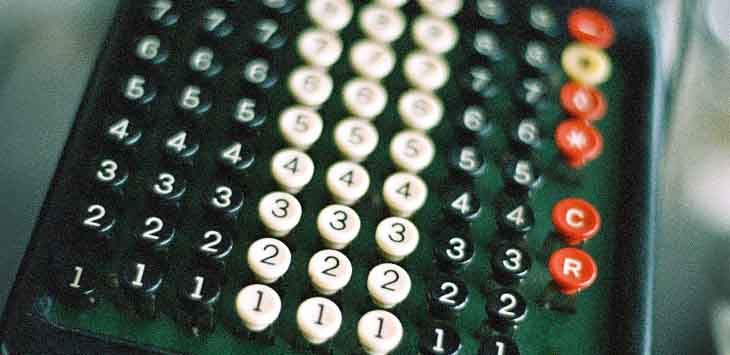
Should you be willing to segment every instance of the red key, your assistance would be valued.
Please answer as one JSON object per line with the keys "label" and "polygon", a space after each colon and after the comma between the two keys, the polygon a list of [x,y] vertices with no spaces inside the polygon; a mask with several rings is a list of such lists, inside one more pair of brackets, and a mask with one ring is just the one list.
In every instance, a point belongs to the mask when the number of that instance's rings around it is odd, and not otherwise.
{"label": "red key", "polygon": [[603,139],[600,133],[593,127],[584,121],[579,119],[567,119],[560,123],[555,131],[555,142],[558,149],[564,156],[568,165],[573,168],[581,168],[591,161],[596,159],[602,151],[603,147]]}
{"label": "red key", "polygon": [[583,199],[575,198],[567,198],[560,201],[553,207],[552,214],[552,222],[556,231],[564,242],[570,245],[576,245],[592,238],[598,233],[601,225],[601,218],[599,213],[593,205]]}
{"label": "red key", "polygon": [[572,11],[567,19],[568,30],[572,37],[581,42],[600,48],[609,48],[613,43],[615,35],[614,28],[610,20],[603,14],[597,10],[585,8],[579,8]]}
{"label": "red key", "polygon": [[555,283],[563,294],[572,295],[577,293],[591,286],[597,277],[598,268],[595,262],[591,256],[583,250],[575,248],[561,248],[553,253],[548,262],[548,269]]}
{"label": "red key", "polygon": [[560,97],[561,104],[566,113],[570,116],[591,121],[596,121],[600,119],[605,115],[607,108],[607,103],[603,95],[600,90],[589,86],[585,86],[575,82],[568,82],[561,88]]}

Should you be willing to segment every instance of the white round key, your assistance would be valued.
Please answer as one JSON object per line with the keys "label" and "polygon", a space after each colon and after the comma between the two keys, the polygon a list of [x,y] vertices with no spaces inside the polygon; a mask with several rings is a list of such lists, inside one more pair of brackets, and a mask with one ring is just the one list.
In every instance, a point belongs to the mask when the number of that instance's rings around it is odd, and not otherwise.
{"label": "white round key", "polygon": [[319,67],[328,67],[336,63],[340,57],[343,50],[343,45],[341,40],[337,34],[321,29],[310,28],[301,33],[298,37],[297,44],[297,49],[300,56],[304,61],[311,65]]}
{"label": "white round key", "polygon": [[376,243],[380,252],[383,257],[392,262],[399,262],[415,251],[419,242],[419,232],[417,227],[409,220],[399,217],[388,217],[380,222],[376,229],[375,235]]}
{"label": "white round key", "polygon": [[375,2],[383,6],[394,8],[402,7],[404,5],[409,1],[407,0],[375,0]]}
{"label": "white round key", "polygon": [[377,130],[373,124],[365,120],[353,118],[348,118],[338,123],[334,131],[334,141],[336,146],[343,157],[356,162],[360,162],[366,159],[376,148],[379,140],[379,136]]}
{"label": "white round key", "polygon": [[425,50],[437,54],[443,54],[448,52],[454,48],[458,41],[459,33],[455,25],[449,20],[427,15],[421,15],[415,19],[412,28],[412,36],[416,45]]}
{"label": "white round key", "polygon": [[311,20],[317,25],[325,29],[332,31],[339,31],[348,25],[353,15],[353,8],[350,0],[308,0],[306,9]]}
{"label": "white round key", "polygon": [[318,252],[313,255],[308,264],[308,274],[313,287],[319,293],[325,295],[331,295],[341,290],[349,283],[353,272],[351,263],[347,257],[337,250],[326,249]]}
{"label": "white round key", "polygon": [[292,257],[291,253],[288,247],[278,239],[270,238],[263,238],[252,243],[247,252],[247,264],[259,282],[270,284],[275,282],[281,278],[288,270],[290,266]]}
{"label": "white round key", "polygon": [[297,310],[296,317],[297,325],[302,336],[310,343],[316,345],[324,343],[335,336],[338,332],[341,326],[343,318],[342,314],[338,306],[332,301],[323,297],[312,297],[301,303]]}
{"label": "white round key", "polygon": [[427,186],[421,178],[413,174],[400,172],[390,175],[385,181],[383,187],[383,199],[393,215],[401,217],[408,218],[418,211],[424,204],[427,198],[428,192]]}
{"label": "white round key", "polygon": [[349,112],[358,117],[372,119],[384,111],[388,97],[384,87],[378,82],[360,78],[356,78],[347,82],[344,87],[342,93],[343,97],[343,101]]}
{"label": "white round key", "polygon": [[317,220],[317,225],[318,231],[323,242],[326,247],[339,250],[346,247],[356,238],[360,231],[361,223],[359,216],[353,209],[345,205],[333,204],[322,209],[318,215]]}
{"label": "white round key", "polygon": [[396,349],[402,340],[404,332],[403,327],[399,319],[390,312],[382,310],[374,310],[367,313],[360,318],[357,328],[358,340],[361,346],[366,353],[372,355],[384,355],[388,354]]}
{"label": "white round key", "polygon": [[314,174],[315,166],[311,158],[305,153],[295,149],[286,148],[278,151],[272,156],[270,167],[271,173],[278,186],[289,193],[296,194],[300,192],[311,180]]}
{"label": "white round key", "polygon": [[425,134],[416,130],[403,130],[395,135],[392,139],[389,149],[391,159],[396,166],[402,170],[414,173],[418,173],[430,165],[435,155],[435,148],[431,139]]}
{"label": "white round key", "polygon": [[404,73],[405,77],[410,84],[415,87],[427,91],[435,91],[442,87],[447,81],[450,75],[450,69],[448,65],[442,57],[418,50],[408,54],[404,61]]}
{"label": "white round key", "polygon": [[388,45],[366,39],[363,39],[356,42],[351,48],[349,52],[349,56],[350,64],[356,73],[364,77],[375,80],[379,80],[384,78],[390,74],[394,68],[396,63],[396,57],[392,48]]}
{"label": "white round key", "polygon": [[433,128],[439,124],[444,114],[444,108],[440,99],[436,96],[428,92],[412,89],[407,91],[399,98],[398,107],[398,112],[403,123],[410,128],[427,131]]}
{"label": "white round key", "polygon": [[404,31],[406,26],[406,21],[404,15],[399,10],[374,4],[369,4],[360,10],[359,19],[360,27],[367,37],[382,43],[390,43],[400,38]]}
{"label": "white round key", "polygon": [[411,288],[411,279],[407,272],[401,267],[395,264],[389,263],[385,263],[375,266],[368,275],[367,286],[371,298],[376,305],[383,308],[388,309],[392,308],[404,301],[409,295]]}
{"label": "white round key", "polygon": [[424,11],[431,14],[435,16],[444,18],[451,17],[457,14],[461,9],[463,5],[463,0],[418,0],[418,2]]}
{"label": "white round key", "polygon": [[367,170],[360,165],[356,163],[348,161],[340,161],[330,166],[327,171],[326,176],[326,185],[335,202],[339,204],[350,205],[354,204],[360,200],[368,191],[370,183],[370,178]]}
{"label": "white round key", "polygon": [[237,295],[235,303],[236,311],[244,326],[249,330],[255,332],[261,332],[275,322],[280,314],[282,306],[281,300],[277,292],[268,286],[260,284],[252,284],[242,289]]}
{"label": "white round key", "polygon": [[279,129],[284,139],[289,145],[302,150],[307,150],[320,138],[323,128],[323,121],[319,113],[312,109],[305,106],[293,106],[282,111],[279,117]]}
{"label": "white round key", "polygon": [[305,66],[300,66],[292,71],[289,77],[288,83],[289,91],[296,101],[306,106],[318,107],[328,100],[331,95],[333,88],[333,82],[331,76],[325,71],[320,68]]}
{"label": "white round key", "polygon": [[298,200],[291,194],[277,191],[269,193],[260,200],[258,206],[258,212],[259,218],[271,236],[282,237],[290,233],[292,229],[298,225],[301,219],[302,213],[302,207]]}

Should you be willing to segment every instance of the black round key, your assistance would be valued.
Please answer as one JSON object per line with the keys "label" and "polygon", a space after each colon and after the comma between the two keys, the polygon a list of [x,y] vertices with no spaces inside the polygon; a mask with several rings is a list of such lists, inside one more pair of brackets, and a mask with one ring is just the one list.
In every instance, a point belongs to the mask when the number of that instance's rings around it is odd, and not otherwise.
{"label": "black round key", "polygon": [[515,290],[505,288],[501,288],[490,291],[485,298],[486,302],[485,309],[491,324],[497,331],[505,331],[514,326],[525,319],[528,311],[527,303],[523,296]]}
{"label": "black round key", "polygon": [[94,199],[81,205],[79,213],[79,222],[83,235],[91,241],[104,242],[111,240],[116,222],[116,211],[112,205],[99,199]]}
{"label": "black round key", "polygon": [[238,134],[244,137],[257,136],[260,134],[262,129],[268,118],[269,112],[269,101],[264,95],[249,93],[238,99],[233,110],[232,116],[234,127]]}
{"label": "black round key", "polygon": [[236,174],[244,173],[250,169],[255,160],[255,154],[250,146],[244,143],[234,141],[222,147],[218,152],[217,160],[222,168],[227,171]]}
{"label": "black round key", "polygon": [[436,264],[439,269],[446,272],[458,272],[462,271],[470,264],[474,257],[475,251],[474,245],[471,239],[466,232],[450,228],[446,228],[436,241],[433,247],[433,253]]}
{"label": "black round key", "polygon": [[139,61],[143,63],[153,64],[155,65],[160,64],[166,61],[169,55],[169,50],[166,44],[158,35],[152,34],[148,34],[136,39],[133,49],[134,57]]}
{"label": "black round key", "polygon": [[451,326],[444,324],[433,324],[435,325],[430,325],[420,330],[420,337],[419,346],[420,354],[425,355],[456,355],[461,351],[462,347],[461,341],[459,335]]}
{"label": "black round key", "polygon": [[96,287],[98,280],[98,274],[95,265],[86,258],[81,257],[75,253],[70,252],[70,254],[55,257],[52,266],[52,275],[53,289],[56,296],[61,303],[74,307],[83,308],[89,308],[97,304],[96,291]]}
{"label": "black round key", "polygon": [[467,105],[457,117],[456,126],[456,130],[460,137],[470,142],[478,143],[483,138],[489,135],[493,131],[494,125],[494,120],[481,105]]}
{"label": "black round key", "polygon": [[549,85],[544,78],[528,77],[517,81],[514,91],[514,95],[518,104],[522,111],[528,114],[535,114],[539,112],[549,93]]}
{"label": "black round key", "polygon": [[287,42],[287,35],[284,28],[279,21],[272,18],[261,18],[252,23],[249,33],[249,40],[257,46],[269,50],[280,48]]}
{"label": "black round key", "polygon": [[525,278],[531,266],[531,258],[527,250],[520,246],[510,243],[503,243],[493,252],[490,258],[490,263],[495,280],[501,284],[508,286],[519,282]]}
{"label": "black round key", "polygon": [[188,165],[192,164],[194,158],[200,148],[198,136],[191,129],[180,129],[171,131],[171,133],[163,136],[161,149],[165,159],[174,164],[183,165]]}
{"label": "black round key", "polygon": [[212,39],[221,39],[229,36],[234,31],[234,27],[228,12],[221,8],[209,8],[202,13],[199,24],[200,29],[205,36]]}
{"label": "black round key", "polygon": [[175,4],[173,0],[147,0],[143,8],[144,17],[146,21],[157,26],[164,27],[172,26],[178,22],[180,16],[179,9]]}
{"label": "black round key", "polygon": [[520,49],[520,60],[522,73],[528,75],[547,75],[553,73],[556,69],[556,64],[550,52],[548,45],[541,41],[532,40],[523,45]]}
{"label": "black round key", "polygon": [[522,238],[533,228],[535,221],[534,212],[530,206],[520,198],[505,198],[497,202],[497,225],[501,234],[507,238]]}
{"label": "black round key", "polygon": [[540,128],[537,121],[533,118],[525,118],[518,121],[510,130],[509,137],[512,147],[516,150],[522,153],[530,152],[530,150],[539,148],[541,143]]}
{"label": "black round key", "polygon": [[233,244],[232,233],[225,228],[217,227],[211,227],[203,230],[195,236],[193,245],[196,253],[205,259],[221,262],[226,258],[233,248]]}
{"label": "black round key", "polygon": [[476,0],[476,13],[481,21],[487,26],[493,28],[502,27],[506,25],[510,22],[510,16],[504,0]]}
{"label": "black round key", "polygon": [[124,107],[138,110],[146,108],[156,97],[158,89],[156,84],[150,76],[139,73],[133,73],[122,78],[119,89],[121,102]]}
{"label": "black round key", "polygon": [[484,64],[478,64],[474,63],[466,67],[461,71],[460,78],[461,87],[465,95],[473,100],[477,100],[476,102],[492,98],[497,95],[500,88],[495,74],[493,70]]}
{"label": "black round key", "polygon": [[162,282],[162,269],[159,261],[153,257],[141,255],[128,256],[121,266],[120,277],[120,285],[125,292],[128,299],[140,315],[151,318],[155,316],[159,308],[157,303]]}
{"label": "black round key", "polygon": [[485,29],[480,29],[473,34],[467,37],[473,53],[480,58],[486,59],[488,63],[494,64],[502,61],[507,56],[500,39],[496,32]]}
{"label": "black round key", "polygon": [[202,120],[205,115],[210,109],[212,105],[212,99],[209,92],[209,89],[196,85],[185,85],[178,93],[175,102],[176,109],[194,122],[198,122]]}
{"label": "black round key", "polygon": [[510,337],[503,335],[493,335],[487,337],[482,340],[479,350],[478,355],[521,355],[516,344]]}
{"label": "black round key", "polygon": [[119,157],[105,155],[96,159],[91,171],[91,177],[95,190],[102,193],[117,193],[121,192],[129,179],[129,168],[124,160]]}
{"label": "black round key", "polygon": [[502,176],[505,183],[506,187],[519,195],[526,193],[540,185],[541,181],[542,181],[540,169],[529,159],[525,159],[514,157],[508,157],[502,161]]}
{"label": "black round key", "polygon": [[468,145],[457,145],[452,147],[449,153],[449,165],[451,169],[457,176],[464,177],[477,178],[485,174],[487,166],[484,154],[479,150],[478,146]]}
{"label": "black round key", "polygon": [[136,224],[133,234],[136,242],[143,251],[164,251],[168,250],[176,236],[177,215],[169,208],[159,208],[142,214]]}
{"label": "black round key", "polygon": [[461,222],[470,222],[476,219],[481,213],[482,209],[481,202],[473,187],[474,186],[463,185],[450,185],[444,195],[444,201],[443,208],[444,212],[448,218]]}
{"label": "black round key", "polygon": [[452,320],[459,316],[466,306],[469,300],[468,288],[464,282],[453,276],[437,275],[429,283],[427,296],[429,304],[429,309],[432,316],[439,319]]}
{"label": "black round key", "polygon": [[290,12],[296,8],[298,4],[298,0],[258,0],[259,3],[265,8],[271,11],[274,11],[279,14],[286,14]]}
{"label": "black round key", "polygon": [[543,39],[552,39],[558,37],[560,33],[560,27],[555,13],[550,7],[544,4],[532,4],[528,9],[527,18],[529,27],[532,33]]}
{"label": "black round key", "polygon": [[243,69],[241,73],[245,88],[255,88],[264,89],[269,88],[275,84],[278,80],[278,74],[272,60],[262,57],[253,57],[243,64]]}
{"label": "black round key", "polygon": [[103,129],[105,141],[109,143],[114,149],[121,151],[126,151],[136,148],[142,137],[142,131],[137,120],[128,116],[120,115],[109,115],[105,120]]}
{"label": "black round key", "polygon": [[244,196],[240,189],[233,184],[226,182],[217,182],[210,185],[203,194],[203,203],[207,210],[216,215],[227,218],[236,218],[243,204]]}
{"label": "black round key", "polygon": [[179,312],[180,310],[179,318],[183,319],[190,326],[209,331],[213,329],[214,325],[214,308],[220,297],[221,291],[220,281],[218,276],[206,269],[197,267],[189,270],[185,270],[177,279],[177,295],[180,303]]}
{"label": "black round key", "polygon": [[223,67],[219,57],[211,47],[202,46],[195,49],[188,58],[187,63],[188,68],[199,77],[206,78],[211,78],[217,75],[222,71]]}
{"label": "black round key", "polygon": [[179,174],[172,171],[160,171],[160,172],[150,175],[147,180],[146,185],[147,190],[155,200],[165,203],[174,203],[181,199],[187,189],[187,181]]}

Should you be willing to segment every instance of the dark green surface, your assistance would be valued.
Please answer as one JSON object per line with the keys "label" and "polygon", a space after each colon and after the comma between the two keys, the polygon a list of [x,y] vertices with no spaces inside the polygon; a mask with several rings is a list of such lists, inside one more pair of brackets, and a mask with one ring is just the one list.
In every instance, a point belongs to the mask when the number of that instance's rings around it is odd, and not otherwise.
{"label": "dark green surface", "polygon": [[[106,289],[101,304],[93,310],[80,312],[55,303],[49,315],[50,320],[65,327],[76,328],[174,351],[207,354],[293,354],[303,352],[293,347],[299,337],[294,320],[295,307],[306,297],[306,262],[320,247],[314,221],[319,210],[330,202],[324,183],[324,169],[338,159],[332,140],[332,129],[338,120],[347,116],[339,100],[340,88],[351,75],[346,60],[348,44],[360,36],[355,21],[341,34],[346,45],[342,59],[330,70],[336,83],[332,99],[321,110],[325,125],[322,137],[309,152],[317,167],[314,179],[298,197],[304,206],[302,222],[287,239],[295,258],[280,289],[285,307],[276,325],[276,345],[267,347],[233,335],[238,322],[232,306],[236,292],[252,281],[243,256],[249,244],[265,235],[255,217],[255,206],[260,197],[276,188],[268,172],[268,156],[284,145],[275,128],[276,114],[290,102],[281,83],[272,91],[272,114],[264,135],[254,140],[259,155],[252,176],[237,178],[247,195],[233,252],[228,258],[228,275],[218,310],[219,323],[213,334],[195,338],[175,322],[174,277],[177,269],[193,261],[187,241],[201,220],[200,189],[208,184],[215,173],[214,151],[221,147],[230,129],[230,111],[241,90],[236,76],[246,55],[244,51],[226,47],[224,80],[211,83],[215,93],[214,108],[199,131],[202,144],[183,209],[189,213],[173,248],[170,265],[163,288],[163,314],[156,320],[141,320],[116,308],[110,299],[119,291]],[[535,261],[526,282],[518,289],[530,300],[528,317],[515,335],[523,354],[593,354],[605,352],[613,312],[609,307],[611,287],[615,287],[612,262],[617,221],[620,161],[619,153],[622,139],[620,110],[623,80],[620,61],[614,58],[614,77],[602,88],[610,104],[608,115],[598,125],[606,140],[603,156],[579,173],[580,184],[561,182],[547,174],[545,183],[532,197],[530,203],[536,214],[536,227],[529,235],[530,251]],[[586,198],[598,208],[604,221],[601,233],[585,247],[599,265],[599,276],[595,285],[579,296],[576,316],[541,309],[535,302],[550,281],[540,249],[551,228],[550,213],[554,202],[569,196]],[[390,101],[387,109],[375,122],[380,134],[380,145],[365,163],[372,180],[370,192],[355,208],[363,222],[362,231],[348,252],[354,268],[353,278],[343,294],[344,324],[333,344],[337,355],[357,348],[355,330],[359,316],[373,307],[367,295],[365,280],[368,270],[381,261],[374,243],[374,228],[387,212],[379,195],[384,178],[394,170],[387,155],[387,145],[394,133],[401,128],[394,105],[406,86],[399,66],[386,81]],[[426,206],[413,218],[423,237],[417,251],[402,264],[413,279],[413,288],[408,299],[396,309],[404,325],[406,336],[397,354],[414,354],[419,324],[428,322],[424,282],[433,268],[430,256],[432,241],[442,223],[437,189],[445,182],[447,174],[445,153],[453,138],[448,122],[464,106],[453,81],[439,93],[447,107],[444,122],[430,133],[438,147],[437,159],[422,175],[431,191]],[[503,130],[499,129],[482,143],[490,161],[488,175],[481,178],[479,188],[484,207],[483,214],[471,228],[478,254],[464,276],[469,286],[470,300],[466,310],[456,324],[465,347],[465,354],[475,354],[478,342],[474,335],[485,317],[482,288],[489,276],[487,244],[496,238],[493,201],[502,186],[497,163],[502,154],[508,151]],[[126,223],[143,204],[142,180],[159,161],[159,134],[158,129],[146,134],[139,165],[133,169],[122,226],[117,232],[118,250],[125,251],[132,247]],[[178,90],[186,78],[178,74],[167,80],[158,79],[164,86],[157,101],[154,115],[157,128],[183,122],[171,109],[169,96]],[[170,74],[172,67],[182,71],[181,60],[195,45],[191,39],[193,28],[188,17],[176,27],[177,43],[164,73]],[[542,115],[544,143],[537,155],[544,166],[553,166],[555,154],[551,139],[553,127],[560,116],[556,111]],[[518,118],[505,95],[487,106],[501,127]],[[280,51],[282,78],[297,62],[293,50],[288,46]],[[287,18],[291,33],[296,33],[306,26],[306,19],[300,14]],[[455,76],[463,57],[463,46],[448,56]],[[395,46],[400,56],[412,47],[408,31]],[[507,62],[503,84],[514,84],[514,63]],[[502,38],[509,48],[518,45],[506,33]],[[110,68],[105,76],[115,79],[120,68]],[[93,137],[89,137],[88,159],[94,154]],[[118,259],[103,265],[106,270],[113,271]],[[106,103],[100,103],[97,114],[105,111]],[[407,9],[410,14],[417,8],[412,4]],[[111,87],[105,96],[116,94]],[[242,43],[236,37],[229,43]],[[119,67],[132,67],[120,61]]]}

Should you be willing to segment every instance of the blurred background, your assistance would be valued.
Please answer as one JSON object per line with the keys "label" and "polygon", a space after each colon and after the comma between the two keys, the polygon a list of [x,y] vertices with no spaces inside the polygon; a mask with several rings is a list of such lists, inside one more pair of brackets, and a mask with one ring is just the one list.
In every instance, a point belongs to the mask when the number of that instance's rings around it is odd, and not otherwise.
{"label": "blurred background", "polygon": [[[673,78],[673,102],[668,127],[661,186],[661,231],[658,236],[655,293],[654,354],[692,354],[707,353],[730,354],[730,237],[730,0],[656,1],[662,33],[663,68],[667,77]],[[95,59],[112,18],[116,0],[0,0],[0,115],[0,226],[3,255],[21,254],[24,250]],[[18,264],[16,259],[0,258],[0,308],[3,307]]]}

